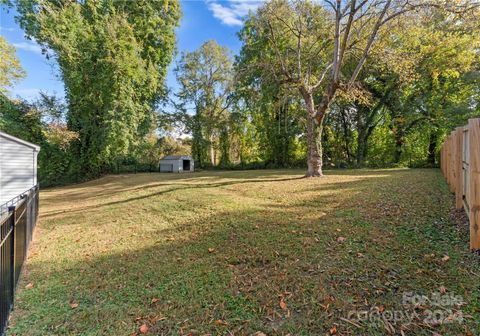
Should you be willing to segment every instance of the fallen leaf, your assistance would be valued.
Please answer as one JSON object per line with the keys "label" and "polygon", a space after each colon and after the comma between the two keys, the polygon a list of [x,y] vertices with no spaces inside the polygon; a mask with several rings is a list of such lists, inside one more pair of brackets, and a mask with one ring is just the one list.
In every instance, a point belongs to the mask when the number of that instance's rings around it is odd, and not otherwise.
{"label": "fallen leaf", "polygon": [[279,305],[282,310],[286,310],[287,306],[286,303],[282,300],[280,300]]}
{"label": "fallen leaf", "polygon": [[361,258],[364,257],[364,254],[363,254],[359,252],[357,253],[357,257]]}
{"label": "fallen leaf", "polygon": [[338,237],[337,240],[337,242],[341,243],[345,241],[347,239],[344,237]]}
{"label": "fallen leaf", "polygon": [[71,302],[70,304],[70,308],[73,309],[74,309],[78,308],[79,304],[75,302]]}
{"label": "fallen leaf", "polygon": [[33,288],[34,287],[33,283],[29,283],[25,286],[25,290],[26,288],[28,290]]}
{"label": "fallen leaf", "polygon": [[258,331],[252,336],[268,336],[266,334],[260,331]]}
{"label": "fallen leaf", "polygon": [[157,298],[152,298],[151,300],[151,304],[154,304],[160,300]]}
{"label": "fallen leaf", "polygon": [[148,332],[149,328],[148,327],[146,324],[142,324],[144,325],[140,326],[139,331],[143,334],[149,333]]}
{"label": "fallen leaf", "polygon": [[385,309],[386,308],[382,305],[381,304],[378,308],[377,306],[378,312],[383,313]]}
{"label": "fallen leaf", "polygon": [[208,247],[208,252],[211,253],[212,253],[216,250],[214,248],[210,247],[209,249]]}
{"label": "fallen leaf", "polygon": [[446,256],[442,257],[442,261],[445,262],[449,261],[450,257],[448,255],[444,255]]}
{"label": "fallen leaf", "polygon": [[328,331],[330,331],[330,335],[336,335],[337,333],[337,329],[335,325]]}
{"label": "fallen leaf", "polygon": [[229,324],[227,322],[220,319],[217,320],[216,319],[214,323],[219,326],[222,325],[226,326],[227,325]]}

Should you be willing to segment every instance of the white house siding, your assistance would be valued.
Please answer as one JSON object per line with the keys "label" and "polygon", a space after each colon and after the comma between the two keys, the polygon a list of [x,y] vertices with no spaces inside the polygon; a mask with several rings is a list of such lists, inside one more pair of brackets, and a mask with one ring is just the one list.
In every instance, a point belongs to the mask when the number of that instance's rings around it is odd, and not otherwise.
{"label": "white house siding", "polygon": [[13,140],[9,137],[0,134],[0,205],[8,201],[31,188],[37,183],[36,164],[38,151],[34,148],[26,145],[20,141]]}

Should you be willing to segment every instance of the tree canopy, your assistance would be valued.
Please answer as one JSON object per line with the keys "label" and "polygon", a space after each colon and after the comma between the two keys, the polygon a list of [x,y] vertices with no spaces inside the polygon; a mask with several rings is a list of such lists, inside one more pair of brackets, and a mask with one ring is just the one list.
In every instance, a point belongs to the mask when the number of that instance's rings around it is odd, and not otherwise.
{"label": "tree canopy", "polygon": [[[475,1],[460,0],[427,2],[422,0],[322,1],[269,0],[246,17],[238,35],[242,47],[237,55],[213,40],[204,42],[197,50],[181,53],[174,69],[178,85],[176,91],[165,87],[166,74],[175,52],[175,31],[181,15],[178,1],[142,1],[112,0],[73,2],[46,0],[16,0],[18,20],[28,36],[41,44],[45,56],[58,62],[60,75],[65,85],[66,102],[44,95],[35,103],[12,100],[2,92],[2,129],[8,124],[12,132],[45,144],[45,175],[53,179],[55,169],[67,180],[79,180],[118,170],[119,163],[157,165],[160,156],[177,153],[193,155],[198,168],[253,168],[307,166],[307,176],[322,176],[322,167],[365,166],[437,166],[438,150],[446,134],[453,128],[480,114],[480,25],[480,5]],[[24,75],[12,48],[1,38],[2,75],[0,84],[3,90]]]}
{"label": "tree canopy", "polygon": [[74,144],[73,149],[78,157],[80,163],[74,168],[84,175],[96,176],[119,156],[125,155],[136,146],[141,138],[147,134],[153,119],[153,112],[157,102],[164,94],[164,84],[167,68],[172,59],[175,46],[175,35],[174,30],[180,17],[180,8],[177,1],[134,1],[122,0],[71,2],[19,0],[17,4],[19,22],[29,37],[33,38],[44,47],[48,57],[53,57],[57,60],[65,87],[66,99],[69,107],[67,115],[68,127],[79,134],[79,139]]}
{"label": "tree canopy", "polygon": [[[211,40],[204,43],[198,50],[188,53],[183,53],[175,70],[180,87],[178,95],[181,104],[181,108],[184,112],[183,117],[188,129],[192,135],[192,153],[199,167],[215,165],[218,163],[217,154],[220,146],[226,143],[220,144],[221,141],[226,141],[222,135],[229,117],[228,112],[230,105],[230,96],[232,88],[232,59],[231,52],[225,48],[218,45],[215,41]],[[220,159],[228,163],[228,154],[224,152]]]}

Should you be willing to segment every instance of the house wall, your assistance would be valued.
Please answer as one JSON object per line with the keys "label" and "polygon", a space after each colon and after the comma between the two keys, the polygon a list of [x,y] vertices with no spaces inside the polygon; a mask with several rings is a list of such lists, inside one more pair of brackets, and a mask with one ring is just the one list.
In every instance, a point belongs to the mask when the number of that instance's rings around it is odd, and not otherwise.
{"label": "house wall", "polygon": [[37,183],[37,153],[34,149],[16,141],[0,136],[0,205],[8,201],[31,188]]}

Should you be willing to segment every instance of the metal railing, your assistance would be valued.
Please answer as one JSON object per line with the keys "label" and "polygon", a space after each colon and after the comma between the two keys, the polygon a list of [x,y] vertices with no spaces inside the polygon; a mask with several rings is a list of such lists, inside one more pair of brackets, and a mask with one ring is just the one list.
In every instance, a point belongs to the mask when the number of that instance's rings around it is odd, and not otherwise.
{"label": "metal railing", "polygon": [[6,212],[7,212],[9,207],[14,205],[18,202],[34,188],[36,188],[34,187],[32,188],[31,188],[22,193],[21,193],[9,200],[0,205],[0,217]]}
{"label": "metal railing", "polygon": [[8,322],[9,315],[13,307],[15,291],[27,253],[29,244],[37,221],[39,200],[39,187],[35,186],[21,196],[15,204],[8,207],[7,211],[0,215],[0,335],[4,335]]}

